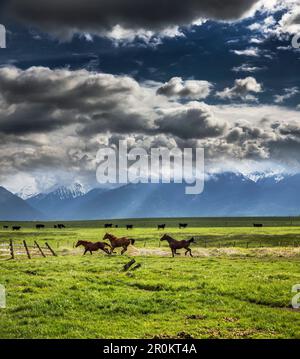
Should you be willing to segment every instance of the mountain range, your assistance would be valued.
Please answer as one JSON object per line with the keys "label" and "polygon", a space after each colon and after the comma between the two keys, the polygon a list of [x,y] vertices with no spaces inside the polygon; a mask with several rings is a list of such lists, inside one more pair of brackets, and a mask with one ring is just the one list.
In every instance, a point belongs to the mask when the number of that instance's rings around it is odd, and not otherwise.
{"label": "mountain range", "polygon": [[229,173],[224,173],[216,175],[209,176],[205,183],[205,188],[203,193],[199,195],[185,195],[186,184],[129,184],[119,188],[107,189],[96,188],[86,192],[79,183],[69,187],[58,187],[48,193],[35,194],[31,197],[27,192],[24,200],[0,186],[0,220],[81,220],[127,218],[161,217],[236,216],[295,216],[300,214],[300,174],[279,178],[275,176],[265,177],[258,177],[254,180],[241,174]]}

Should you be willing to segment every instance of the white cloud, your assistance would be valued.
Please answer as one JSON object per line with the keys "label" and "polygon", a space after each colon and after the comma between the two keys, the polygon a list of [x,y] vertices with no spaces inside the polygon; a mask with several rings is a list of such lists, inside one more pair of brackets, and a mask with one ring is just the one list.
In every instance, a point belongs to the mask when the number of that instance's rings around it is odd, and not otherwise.
{"label": "white cloud", "polygon": [[293,97],[298,94],[299,94],[299,90],[298,87],[291,87],[293,88],[288,88],[284,89],[284,94],[282,95],[275,95],[274,98],[274,102],[280,104],[278,103],[283,103],[284,101],[289,99]]}
{"label": "white cloud", "polygon": [[250,65],[251,64],[243,64],[239,66],[233,68],[232,71],[237,72],[247,72],[252,73],[257,72],[263,70],[263,68]]}
{"label": "white cloud", "polygon": [[247,78],[235,80],[234,86],[231,88],[226,88],[222,91],[217,93],[217,97],[221,98],[222,99],[241,99],[247,101],[255,101],[256,99],[253,95],[253,93],[257,93],[262,92],[262,85],[257,82],[255,78],[251,77],[247,77]]}
{"label": "white cloud", "polygon": [[157,94],[162,95],[169,97],[175,97],[193,99],[203,99],[207,98],[210,94],[213,86],[210,82],[206,81],[192,80],[188,80],[184,81],[181,77],[174,77],[164,84],[157,89]]}

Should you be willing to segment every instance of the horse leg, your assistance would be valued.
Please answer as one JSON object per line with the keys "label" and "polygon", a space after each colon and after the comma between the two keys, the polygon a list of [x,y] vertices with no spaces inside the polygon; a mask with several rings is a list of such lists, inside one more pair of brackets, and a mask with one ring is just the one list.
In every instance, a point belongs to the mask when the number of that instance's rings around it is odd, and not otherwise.
{"label": "horse leg", "polygon": [[116,254],[116,253],[115,250],[114,252],[115,248],[113,245],[111,248],[111,254]]}
{"label": "horse leg", "polygon": [[186,255],[189,251],[190,256],[193,257],[192,252],[190,248],[187,248]]}
{"label": "horse leg", "polygon": [[171,249],[172,253],[172,257],[176,256],[174,255],[176,254],[173,254],[177,252],[172,248]]}
{"label": "horse leg", "polygon": [[121,250],[121,255],[123,255],[127,250],[127,246],[124,246],[122,252]]}
{"label": "horse leg", "polygon": [[93,254],[91,249],[90,252],[91,256]]}
{"label": "horse leg", "polygon": [[85,249],[84,253],[82,254],[85,255],[87,253],[88,249]]}

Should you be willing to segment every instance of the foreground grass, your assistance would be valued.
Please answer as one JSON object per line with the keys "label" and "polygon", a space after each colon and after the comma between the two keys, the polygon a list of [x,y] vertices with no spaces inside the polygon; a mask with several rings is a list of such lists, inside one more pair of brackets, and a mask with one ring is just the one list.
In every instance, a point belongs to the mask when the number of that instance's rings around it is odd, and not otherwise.
{"label": "foreground grass", "polygon": [[0,338],[132,338],[177,337],[178,333],[183,332],[196,338],[300,338],[300,313],[291,309],[291,287],[300,282],[299,258],[254,258],[250,257],[220,258],[198,258],[136,257],[137,261],[142,264],[141,270],[125,273],[121,272],[122,265],[128,261],[128,257],[113,256],[109,257],[98,254],[91,256],[80,256],[50,257],[41,259],[0,262],[0,283],[5,284],[7,291],[7,309],[0,309]]}

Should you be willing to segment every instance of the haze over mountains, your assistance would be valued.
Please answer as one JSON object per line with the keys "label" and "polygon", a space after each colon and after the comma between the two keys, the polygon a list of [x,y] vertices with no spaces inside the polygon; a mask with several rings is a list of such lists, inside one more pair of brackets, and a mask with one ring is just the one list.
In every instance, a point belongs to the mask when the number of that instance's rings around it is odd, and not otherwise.
{"label": "haze over mountains", "polygon": [[295,216],[300,214],[300,175],[287,176],[283,178],[271,177],[263,177],[254,181],[240,174],[224,173],[210,177],[206,182],[204,192],[199,195],[185,195],[185,184],[129,184],[120,188],[106,190],[97,188],[87,192],[79,183],[69,187],[59,187],[49,193],[36,194],[31,197],[27,193],[25,201],[0,186],[0,220],[78,220],[124,218],[163,217],[226,216]]}

